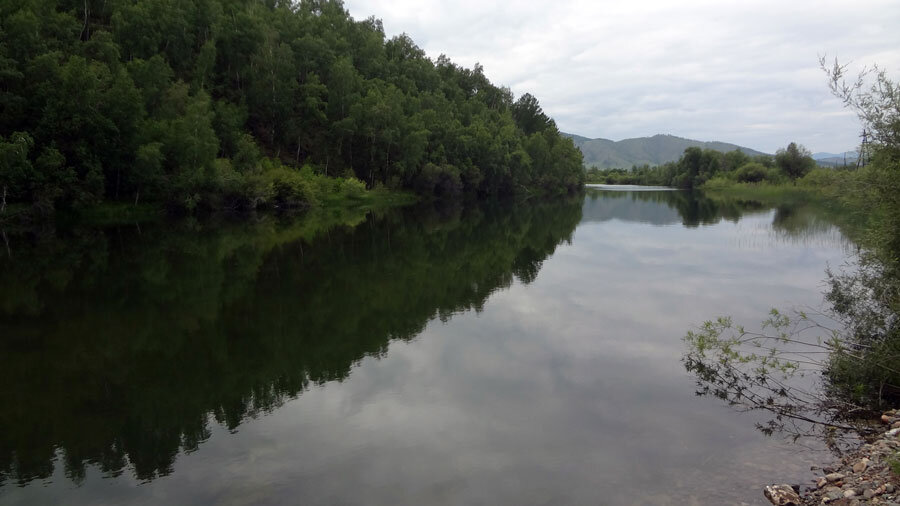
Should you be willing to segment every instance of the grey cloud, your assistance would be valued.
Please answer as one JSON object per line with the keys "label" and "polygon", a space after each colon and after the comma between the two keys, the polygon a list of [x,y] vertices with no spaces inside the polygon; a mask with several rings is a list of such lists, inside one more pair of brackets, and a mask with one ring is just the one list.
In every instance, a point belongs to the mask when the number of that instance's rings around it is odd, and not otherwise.
{"label": "grey cloud", "polygon": [[770,1],[761,2],[661,1],[599,2],[568,0],[557,2],[527,2],[467,1],[459,2],[350,0],[346,6],[357,20],[372,15],[382,19],[389,37],[406,31],[432,58],[444,53],[463,66],[482,63],[489,78],[497,84],[510,86],[515,93],[533,92],[563,130],[587,136],[616,139],[666,133],[705,140],[727,141],[770,152],[795,140],[815,151],[841,151],[857,144],[859,124],[828,92],[824,75],[818,68],[817,56],[826,53],[854,63],[855,67],[876,63],[897,73],[900,69],[900,4],[892,1],[864,0],[856,2]]}

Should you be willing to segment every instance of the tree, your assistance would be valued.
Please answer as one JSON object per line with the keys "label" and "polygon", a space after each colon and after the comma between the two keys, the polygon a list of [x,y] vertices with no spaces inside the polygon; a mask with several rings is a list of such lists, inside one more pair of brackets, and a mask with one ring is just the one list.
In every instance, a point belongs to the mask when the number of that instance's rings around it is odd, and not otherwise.
{"label": "tree", "polygon": [[[895,156],[900,150],[900,84],[890,79],[885,70],[873,65],[871,69],[863,69],[851,83],[846,81],[848,65],[841,65],[836,58],[833,65],[828,65],[824,55],[820,59],[820,65],[827,75],[832,93],[843,101],[845,106],[849,107],[856,113],[873,142],[883,148],[894,150]],[[874,75],[874,81],[867,84],[868,77]]]}
{"label": "tree", "polygon": [[555,122],[544,113],[537,99],[528,92],[518,99],[512,107],[513,117],[517,124],[523,131],[527,135],[542,131],[551,128],[555,129]]}
{"label": "tree", "polygon": [[775,161],[777,167],[786,175],[792,179],[797,179],[805,175],[815,167],[816,163],[807,149],[801,145],[791,142],[786,149],[780,149],[776,152]]}
{"label": "tree", "polygon": [[873,206],[867,213],[873,221],[875,250],[882,261],[892,269],[900,271],[897,258],[900,251],[900,230],[897,226],[900,221],[900,83],[890,79],[885,70],[874,65],[871,70],[863,69],[851,84],[846,81],[847,67],[836,60],[830,68],[823,56],[819,61],[827,75],[832,92],[857,114],[871,142],[871,161],[863,175],[864,185],[858,192],[874,192],[874,196],[866,193],[862,199]]}
{"label": "tree", "polygon": [[359,174],[367,184],[412,189],[421,173],[439,173],[443,194],[574,190],[584,178],[580,152],[562,137],[535,97],[527,93],[514,103],[510,89],[491,84],[479,63],[469,70],[442,56],[433,61],[406,34],[387,40],[381,22],[373,18],[355,22],[339,0],[282,1],[209,0],[83,1],[25,0],[3,9],[0,31],[0,133],[26,133],[38,149],[28,151],[24,160],[35,170],[5,174],[8,201],[29,201],[45,209],[82,205],[107,199],[159,201],[178,205],[188,199],[214,206],[226,193],[230,201],[265,202],[258,194],[265,167],[292,170],[310,164],[307,176]]}
{"label": "tree", "polygon": [[2,201],[0,201],[0,214],[5,212],[7,205],[7,199],[10,191],[15,191],[22,186],[32,171],[31,165],[28,159],[28,154],[34,142],[30,135],[24,132],[14,132],[8,140],[0,135],[0,187],[2,187]]}

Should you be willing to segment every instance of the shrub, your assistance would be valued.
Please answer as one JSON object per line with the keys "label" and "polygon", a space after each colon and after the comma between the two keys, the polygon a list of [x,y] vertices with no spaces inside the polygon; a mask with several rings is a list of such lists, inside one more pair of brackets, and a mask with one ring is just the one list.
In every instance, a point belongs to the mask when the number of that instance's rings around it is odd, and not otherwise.
{"label": "shrub", "polygon": [[755,162],[751,162],[741,166],[736,170],[734,175],[736,180],[743,183],[757,183],[765,180],[767,175],[767,169],[761,164]]}
{"label": "shrub", "polygon": [[310,207],[318,204],[319,200],[316,195],[317,192],[308,175],[304,175],[303,172],[282,166],[278,166],[263,173],[262,180],[265,186],[264,196],[265,201],[276,207],[287,208]]}
{"label": "shrub", "polygon": [[366,192],[366,185],[361,181],[353,177],[348,178],[343,178],[338,180],[340,184],[340,193],[349,199],[356,200],[363,198]]}

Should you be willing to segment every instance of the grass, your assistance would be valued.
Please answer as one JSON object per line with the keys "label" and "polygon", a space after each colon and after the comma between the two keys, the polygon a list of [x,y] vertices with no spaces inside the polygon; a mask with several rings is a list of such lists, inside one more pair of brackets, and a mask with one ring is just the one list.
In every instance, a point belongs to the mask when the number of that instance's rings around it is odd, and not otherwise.
{"label": "grass", "polygon": [[713,199],[754,201],[769,206],[776,207],[788,205],[799,211],[810,210],[837,226],[849,238],[857,242],[863,241],[870,224],[868,206],[847,189],[856,184],[855,176],[849,172],[839,173],[833,171],[824,178],[819,172],[795,182],[773,183],[764,182],[756,183],[740,183],[722,178],[713,178],[700,188],[705,195]]}
{"label": "grass", "polygon": [[888,465],[894,475],[900,476],[900,452],[898,452],[888,459]]}

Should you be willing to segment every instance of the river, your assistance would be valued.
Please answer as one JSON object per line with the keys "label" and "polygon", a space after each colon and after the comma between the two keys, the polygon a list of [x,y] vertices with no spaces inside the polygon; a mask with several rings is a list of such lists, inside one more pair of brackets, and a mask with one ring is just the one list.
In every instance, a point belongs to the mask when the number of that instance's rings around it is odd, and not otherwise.
{"label": "river", "polygon": [[448,204],[375,213],[323,214],[301,218],[264,217],[96,228],[54,228],[8,234],[9,249],[0,261],[0,505],[37,504],[767,504],[760,491],[767,482],[809,479],[809,466],[827,458],[819,448],[803,448],[754,428],[763,415],[739,412],[717,399],[695,395],[697,381],[682,365],[685,332],[720,314],[751,325],[762,321],[771,307],[820,306],[825,267],[840,265],[853,250],[840,231],[810,209],[718,201],[679,191],[624,191],[590,187],[582,198],[475,206]]}

